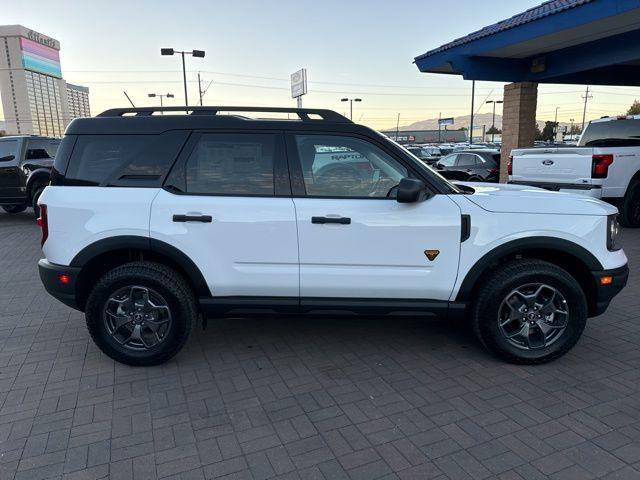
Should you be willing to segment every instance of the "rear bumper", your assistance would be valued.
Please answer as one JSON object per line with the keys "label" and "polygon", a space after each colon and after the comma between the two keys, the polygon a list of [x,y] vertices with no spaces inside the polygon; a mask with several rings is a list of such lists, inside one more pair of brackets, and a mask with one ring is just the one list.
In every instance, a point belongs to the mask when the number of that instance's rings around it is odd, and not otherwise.
{"label": "rear bumper", "polygon": [[[591,272],[594,278],[596,288],[591,310],[590,316],[596,316],[605,312],[613,298],[624,288],[627,283],[629,272],[628,265],[623,266],[612,270],[597,271]],[[611,284],[605,285],[600,285],[600,279],[605,276],[611,276],[612,280]]]}
{"label": "rear bumper", "polygon": [[519,185],[526,185],[553,191],[578,194],[600,199],[602,196],[602,185],[582,184],[566,184],[560,183],[538,182],[516,181],[511,180],[507,183]]}
{"label": "rear bumper", "polygon": [[[70,267],[53,264],[42,258],[38,263],[38,267],[41,280],[47,292],[55,298],[71,308],[78,309],[76,298],[76,283],[78,275],[80,271],[80,267]],[[68,283],[63,283],[60,279],[60,275],[66,275],[68,279]]]}

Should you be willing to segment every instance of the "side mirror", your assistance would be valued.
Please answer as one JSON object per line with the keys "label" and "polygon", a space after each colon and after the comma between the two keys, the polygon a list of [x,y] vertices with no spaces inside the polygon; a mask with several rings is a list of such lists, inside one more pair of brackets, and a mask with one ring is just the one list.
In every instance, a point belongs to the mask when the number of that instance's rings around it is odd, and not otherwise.
{"label": "side mirror", "polygon": [[438,161],[437,163],[436,161],[435,166],[438,170],[442,170],[444,168]]}
{"label": "side mirror", "polygon": [[402,203],[414,203],[425,199],[427,192],[425,184],[422,180],[411,178],[404,178],[399,182],[396,198],[397,202]]}
{"label": "side mirror", "polygon": [[11,161],[15,159],[15,155],[6,155],[8,156],[0,157],[0,162],[6,162]]}

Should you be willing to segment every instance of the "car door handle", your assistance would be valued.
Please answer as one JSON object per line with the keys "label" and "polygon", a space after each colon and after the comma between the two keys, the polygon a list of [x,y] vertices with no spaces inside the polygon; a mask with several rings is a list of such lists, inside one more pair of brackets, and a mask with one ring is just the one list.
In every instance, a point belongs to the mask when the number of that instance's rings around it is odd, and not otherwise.
{"label": "car door handle", "polygon": [[340,224],[347,225],[351,223],[351,218],[347,217],[330,217],[312,216],[312,224]]}
{"label": "car door handle", "polygon": [[213,218],[209,215],[191,215],[173,214],[173,222],[194,222],[211,223]]}

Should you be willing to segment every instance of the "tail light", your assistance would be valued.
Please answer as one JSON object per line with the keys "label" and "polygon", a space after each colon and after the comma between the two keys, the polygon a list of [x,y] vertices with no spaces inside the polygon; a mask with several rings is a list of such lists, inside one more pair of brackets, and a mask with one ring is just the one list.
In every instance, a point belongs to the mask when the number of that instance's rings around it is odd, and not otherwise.
{"label": "tail light", "polygon": [[609,166],[613,163],[614,159],[613,154],[598,154],[592,156],[592,178],[606,178],[608,174],[608,170]]}
{"label": "tail light", "polygon": [[46,241],[48,237],[48,223],[47,210],[47,206],[41,203],[40,208],[40,216],[37,220],[37,224],[41,227],[41,246],[43,246]]}
{"label": "tail light", "polygon": [[507,167],[507,171],[508,175],[512,175],[513,160],[513,156],[511,154],[508,158]]}

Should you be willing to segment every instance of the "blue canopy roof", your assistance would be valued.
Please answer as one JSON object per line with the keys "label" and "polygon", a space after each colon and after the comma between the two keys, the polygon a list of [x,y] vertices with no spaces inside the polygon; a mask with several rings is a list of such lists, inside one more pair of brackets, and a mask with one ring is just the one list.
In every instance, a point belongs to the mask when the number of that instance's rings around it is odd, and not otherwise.
{"label": "blue canopy roof", "polygon": [[530,81],[545,83],[570,83],[616,85],[640,85],[640,0],[550,0],[534,8],[431,50],[415,58],[415,63],[422,72],[462,75],[466,79],[513,82]]}

